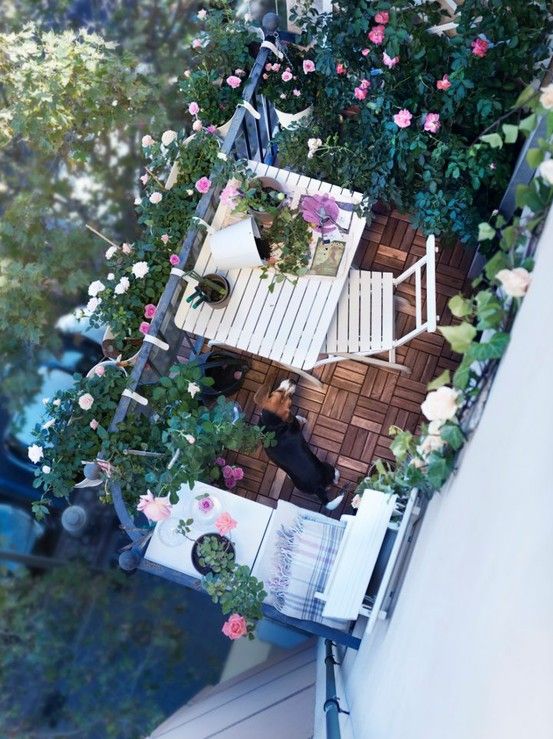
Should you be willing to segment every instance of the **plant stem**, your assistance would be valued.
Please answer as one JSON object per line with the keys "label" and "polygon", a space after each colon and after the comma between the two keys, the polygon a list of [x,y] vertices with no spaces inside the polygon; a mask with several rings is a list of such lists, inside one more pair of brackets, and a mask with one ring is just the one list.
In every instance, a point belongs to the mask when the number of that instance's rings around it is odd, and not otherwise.
{"label": "plant stem", "polygon": [[85,227],[99,237],[115,248],[118,248],[118,244],[115,243],[107,237],[88,224],[85,224]]}

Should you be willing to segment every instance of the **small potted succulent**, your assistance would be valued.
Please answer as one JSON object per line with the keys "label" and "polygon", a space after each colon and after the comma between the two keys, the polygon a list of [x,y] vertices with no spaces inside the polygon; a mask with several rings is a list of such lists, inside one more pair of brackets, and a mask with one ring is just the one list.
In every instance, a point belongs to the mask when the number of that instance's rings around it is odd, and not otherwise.
{"label": "small potted succulent", "polygon": [[258,225],[262,227],[267,227],[271,226],[278,211],[283,208],[287,200],[285,187],[275,178],[259,176],[243,182],[238,191],[234,212],[246,212],[253,216]]}
{"label": "small potted succulent", "polygon": [[289,128],[311,115],[317,92],[318,76],[315,70],[315,63],[309,56],[309,52],[305,53],[297,47],[290,45],[282,45],[283,57],[275,62],[267,62],[262,77],[262,94],[272,102],[280,124],[284,128]]}

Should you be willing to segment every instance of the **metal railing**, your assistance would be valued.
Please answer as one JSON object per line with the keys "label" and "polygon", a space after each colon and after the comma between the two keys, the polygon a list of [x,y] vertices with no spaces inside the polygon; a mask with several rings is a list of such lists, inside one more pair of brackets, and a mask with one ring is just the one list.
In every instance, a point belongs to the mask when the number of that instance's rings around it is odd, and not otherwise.
{"label": "metal railing", "polygon": [[325,662],[326,684],[325,702],[323,708],[325,713],[326,731],[326,739],[340,739],[341,735],[339,713],[349,713],[341,709],[339,699],[337,695],[335,666],[339,664],[335,661],[333,649],[334,645],[330,639],[325,639]]}

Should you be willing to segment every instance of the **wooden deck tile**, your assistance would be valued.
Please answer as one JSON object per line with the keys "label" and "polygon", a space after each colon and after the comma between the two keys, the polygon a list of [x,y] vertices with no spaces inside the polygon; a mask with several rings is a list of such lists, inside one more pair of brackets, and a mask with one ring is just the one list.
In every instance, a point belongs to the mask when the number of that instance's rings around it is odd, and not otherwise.
{"label": "wooden deck tile", "polygon": [[[398,361],[410,369],[410,375],[391,372],[368,365],[351,361],[323,366],[314,373],[324,384],[320,389],[302,380],[298,381],[293,409],[307,419],[304,435],[319,458],[337,466],[341,474],[339,486],[349,485],[350,490],[345,501],[332,515],[338,518],[343,512],[351,512],[350,504],[355,485],[368,471],[377,458],[391,461],[389,426],[394,425],[415,432],[422,421],[420,405],[426,394],[426,384],[445,369],[455,370],[460,357],[449,350],[440,333],[421,335],[397,350]],[[410,226],[408,217],[377,205],[372,222],[367,227],[361,240],[354,263],[361,269],[390,271],[397,275],[425,253],[425,236]],[[275,507],[279,498],[313,510],[321,510],[320,501],[295,489],[291,480],[268,459],[262,448],[251,454],[228,453],[228,463],[241,465],[246,475],[234,492],[270,506]],[[447,325],[453,320],[447,306],[448,297],[468,288],[467,274],[474,254],[460,245],[440,248],[437,263],[437,303],[440,324]],[[265,381],[276,381],[288,376],[288,372],[262,358],[247,354],[250,369],[241,388],[234,398],[241,406],[248,420],[257,422],[259,414],[252,396]],[[411,304],[398,303],[397,330],[407,330],[414,325],[414,279],[400,285],[398,293]],[[178,355],[187,358],[188,352],[184,344]]]}

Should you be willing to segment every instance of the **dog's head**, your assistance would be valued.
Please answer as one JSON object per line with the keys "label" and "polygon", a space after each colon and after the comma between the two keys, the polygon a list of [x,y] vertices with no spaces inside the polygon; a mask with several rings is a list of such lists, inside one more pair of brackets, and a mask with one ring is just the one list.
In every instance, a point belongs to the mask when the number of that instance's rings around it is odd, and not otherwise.
{"label": "dog's head", "polygon": [[276,389],[272,389],[272,385],[267,383],[257,390],[254,396],[254,402],[264,410],[272,412],[284,421],[290,421],[292,416],[291,411],[292,399],[296,386],[292,381],[287,379],[282,381]]}

